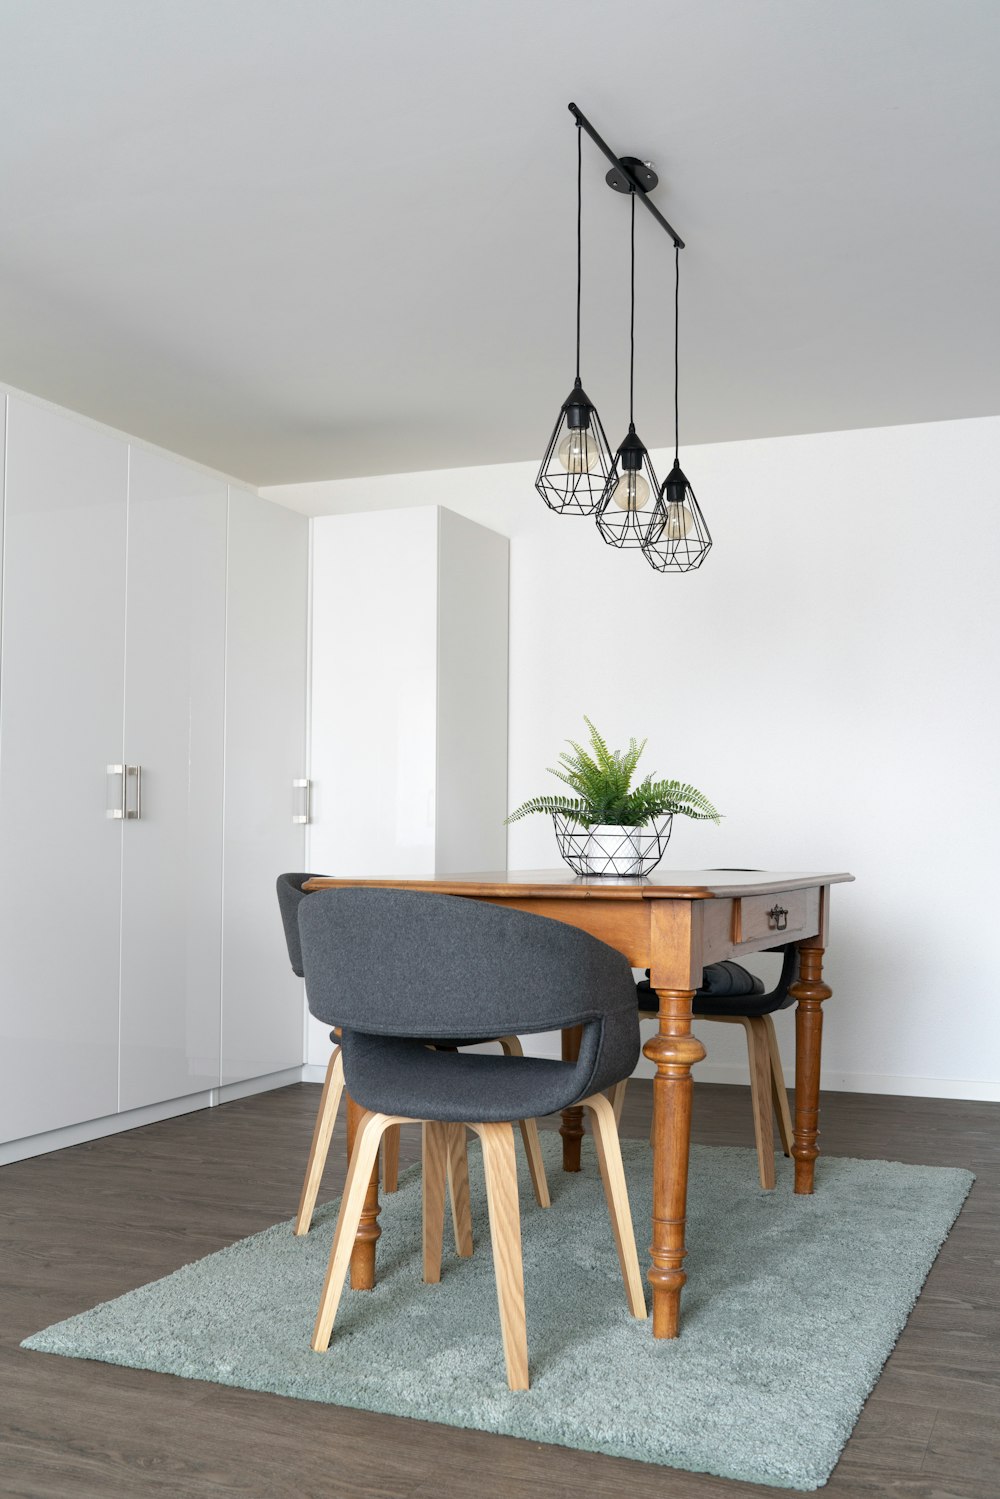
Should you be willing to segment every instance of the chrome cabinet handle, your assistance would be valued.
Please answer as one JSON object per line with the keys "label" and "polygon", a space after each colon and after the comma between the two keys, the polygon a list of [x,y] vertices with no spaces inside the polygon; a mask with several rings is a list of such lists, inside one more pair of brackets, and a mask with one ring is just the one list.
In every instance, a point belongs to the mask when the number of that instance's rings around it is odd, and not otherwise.
{"label": "chrome cabinet handle", "polygon": [[311,783],[309,779],[303,778],[297,778],[292,781],[293,793],[293,802],[292,823],[298,825],[308,824],[311,820]]}
{"label": "chrome cabinet handle", "polygon": [[141,765],[124,766],[124,816],[126,820],[139,820],[141,816],[141,779],[142,769]]}
{"label": "chrome cabinet handle", "polygon": [[[106,807],[106,815],[107,819],[122,820],[125,816],[125,786],[126,766],[122,764],[108,764],[106,770],[109,782],[108,799]],[[119,782],[112,792],[111,784],[112,777]]]}
{"label": "chrome cabinet handle", "polygon": [[773,930],[784,931],[787,927],[788,910],[776,904],[767,913],[769,928]]}

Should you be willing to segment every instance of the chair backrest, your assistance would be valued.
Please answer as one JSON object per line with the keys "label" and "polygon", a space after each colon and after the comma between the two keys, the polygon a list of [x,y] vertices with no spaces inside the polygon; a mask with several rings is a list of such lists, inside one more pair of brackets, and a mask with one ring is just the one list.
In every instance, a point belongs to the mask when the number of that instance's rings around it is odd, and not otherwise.
{"label": "chair backrest", "polygon": [[781,973],[774,989],[763,997],[768,1002],[770,1011],[787,1008],[794,1003],[794,997],[789,993],[790,985],[797,979],[800,963],[800,955],[796,944],[792,943],[782,947],[783,959]]}
{"label": "chair backrest", "polygon": [[406,891],[352,887],[319,891],[300,902],[298,916],[309,1007],[322,1022],[373,1034],[427,1038],[491,1039],[503,1034],[540,1032],[602,1020],[618,1012],[635,1016],[635,987],[626,957],[589,934],[555,920],[465,898]]}
{"label": "chair backrest", "polygon": [[277,895],[290,963],[294,973],[299,977],[303,977],[302,953],[298,922],[299,906],[306,897],[301,886],[314,876],[307,873],[284,873],[277,878]]}

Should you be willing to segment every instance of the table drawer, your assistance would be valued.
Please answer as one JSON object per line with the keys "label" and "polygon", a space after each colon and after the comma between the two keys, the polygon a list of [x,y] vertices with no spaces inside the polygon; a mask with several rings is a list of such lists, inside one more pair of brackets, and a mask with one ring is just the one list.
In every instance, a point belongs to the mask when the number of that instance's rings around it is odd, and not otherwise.
{"label": "table drawer", "polygon": [[734,901],[733,918],[733,940],[735,944],[754,942],[771,937],[776,945],[794,938],[811,935],[818,929],[818,889],[790,890],[777,895],[762,895],[743,897]]}

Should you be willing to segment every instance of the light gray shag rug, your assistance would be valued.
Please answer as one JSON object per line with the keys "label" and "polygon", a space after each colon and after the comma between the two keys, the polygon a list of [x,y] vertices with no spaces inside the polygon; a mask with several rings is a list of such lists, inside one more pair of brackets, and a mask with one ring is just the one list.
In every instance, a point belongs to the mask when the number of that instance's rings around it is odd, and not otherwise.
{"label": "light gray shag rug", "polygon": [[[335,1221],[335,1202],[321,1207],[309,1238],[296,1239],[285,1222],[26,1339],[24,1348],[488,1431],[753,1482],[809,1490],[825,1484],[974,1179],[966,1170],[822,1157],[814,1197],[793,1196],[790,1163],[779,1157],[777,1191],[759,1190],[754,1152],[744,1148],[693,1147],[689,1198],[687,1284],[682,1297],[682,1337],[654,1342],[649,1325],[628,1316],[591,1141],[586,1140],[582,1174],[561,1173],[558,1136],[543,1134],[553,1207],[538,1210],[521,1160],[521,1192],[531,1389],[514,1395],[506,1388],[478,1145],[469,1143],[476,1255],[460,1261],[447,1237],[442,1284],[426,1287],[421,1280],[421,1194],[418,1168],[405,1172],[398,1194],[383,1198],[376,1292],[345,1293],[329,1353],[312,1353],[309,1342]],[[650,1217],[650,1151],[645,1142],[622,1142],[643,1268]]]}

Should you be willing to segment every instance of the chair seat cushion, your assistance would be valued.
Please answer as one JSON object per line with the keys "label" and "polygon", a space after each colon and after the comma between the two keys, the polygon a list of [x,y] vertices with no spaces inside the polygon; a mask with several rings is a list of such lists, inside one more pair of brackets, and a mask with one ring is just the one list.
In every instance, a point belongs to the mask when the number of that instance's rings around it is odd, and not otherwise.
{"label": "chair seat cushion", "polygon": [[[730,960],[709,965],[703,970],[702,983],[692,1002],[693,1015],[754,1015],[766,1012],[775,1006],[770,1005],[771,995],[765,995],[763,982],[740,965]],[[656,997],[652,990],[647,969],[646,979],[637,984],[637,998],[640,1011],[655,1012],[658,1006]]]}
{"label": "chair seat cushion", "polygon": [[447,1122],[504,1122],[536,1117],[566,1108],[580,1099],[580,1071],[576,1064],[556,1060],[434,1050],[421,1040],[376,1036],[345,1029],[342,1039],[346,1087],[356,1102],[369,1111]]}

